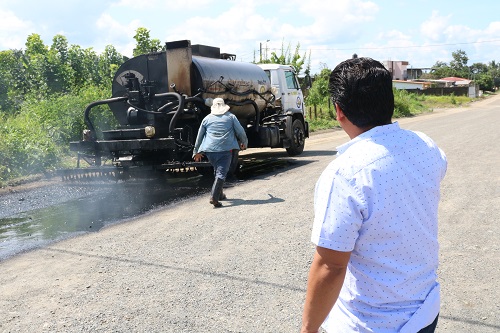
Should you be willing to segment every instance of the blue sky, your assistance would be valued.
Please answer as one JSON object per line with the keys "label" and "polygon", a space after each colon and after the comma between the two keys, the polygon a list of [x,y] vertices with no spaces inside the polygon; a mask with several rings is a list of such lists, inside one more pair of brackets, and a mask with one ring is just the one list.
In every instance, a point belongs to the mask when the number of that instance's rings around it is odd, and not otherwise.
{"label": "blue sky", "polygon": [[101,53],[105,46],[111,44],[123,55],[131,56],[135,41],[133,37],[138,27],[146,27],[150,32],[151,38],[157,38],[164,42],[189,38],[193,44],[202,44],[220,47],[222,52],[237,54],[237,61],[249,62],[259,58],[260,43],[267,52],[280,51],[282,46],[291,45],[293,51],[300,42],[300,55],[311,52],[311,73],[317,73],[324,67],[332,68],[355,53],[379,60],[407,60],[413,68],[431,67],[438,61],[449,62],[452,58],[451,53],[459,49],[464,50],[469,58],[468,66],[476,62],[487,63],[493,60],[500,63],[500,0],[471,1],[452,0],[402,0],[398,1],[380,0],[299,0],[278,1],[248,0],[242,1],[220,0],[65,0],[0,0],[0,50],[13,49],[24,49],[27,37],[33,33],[40,34],[46,45],[50,45],[55,34],[64,34],[70,44],[77,44],[84,48],[92,47],[97,53]]}

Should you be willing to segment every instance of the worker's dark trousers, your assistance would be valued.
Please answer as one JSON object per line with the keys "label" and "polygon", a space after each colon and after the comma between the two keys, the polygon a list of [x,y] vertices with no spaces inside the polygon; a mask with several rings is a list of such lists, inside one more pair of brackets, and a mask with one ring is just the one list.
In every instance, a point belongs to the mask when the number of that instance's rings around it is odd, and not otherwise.
{"label": "worker's dark trousers", "polygon": [[224,180],[219,178],[216,178],[213,184],[211,194],[211,200],[216,203],[222,199],[223,199],[223,190]]}
{"label": "worker's dark trousers", "polygon": [[420,333],[431,333],[435,332],[435,329],[437,325],[439,314],[434,321],[433,323],[428,326],[424,328],[417,332]]}
{"label": "worker's dark trousers", "polygon": [[221,152],[205,152],[206,155],[210,163],[214,169],[214,174],[215,178],[219,178],[225,181],[231,163],[232,155],[231,151],[225,151]]}
{"label": "worker's dark trousers", "polygon": [[212,201],[216,203],[223,198],[223,185],[225,180],[231,163],[232,155],[231,151],[226,151],[222,152],[206,152],[207,157],[214,169],[214,175],[215,179],[212,187],[211,196]]}

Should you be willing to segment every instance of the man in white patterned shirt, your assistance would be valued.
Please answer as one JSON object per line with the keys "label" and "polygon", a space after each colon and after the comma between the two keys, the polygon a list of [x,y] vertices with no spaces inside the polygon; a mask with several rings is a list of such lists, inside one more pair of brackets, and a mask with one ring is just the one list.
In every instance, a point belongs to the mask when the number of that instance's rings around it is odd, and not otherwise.
{"label": "man in white patterned shirt", "polygon": [[391,75],[380,62],[367,58],[357,58],[344,61],[333,70],[330,77],[329,90],[336,109],[338,122],[352,140],[337,148],[338,156],[322,173],[315,187],[315,216],[311,240],[317,245],[310,271],[302,321],[302,333],[318,332],[320,325],[328,332],[382,332],[423,333],[434,332],[439,314],[440,294],[437,273],[438,262],[437,215],[441,181],[445,175],[447,164],[445,155],[426,134],[401,129],[397,123],[392,123],[394,104]]}

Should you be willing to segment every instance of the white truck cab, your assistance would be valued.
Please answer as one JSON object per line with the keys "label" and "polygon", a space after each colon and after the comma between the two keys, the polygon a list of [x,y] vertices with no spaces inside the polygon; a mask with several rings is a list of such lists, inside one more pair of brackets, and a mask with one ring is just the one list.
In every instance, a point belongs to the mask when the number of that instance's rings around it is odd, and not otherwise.
{"label": "white truck cab", "polygon": [[276,100],[281,102],[282,107],[286,111],[294,110],[296,113],[299,109],[302,114],[304,113],[304,98],[295,72],[293,67],[287,65],[273,64],[258,64],[266,73],[270,80],[271,86],[277,90]]}

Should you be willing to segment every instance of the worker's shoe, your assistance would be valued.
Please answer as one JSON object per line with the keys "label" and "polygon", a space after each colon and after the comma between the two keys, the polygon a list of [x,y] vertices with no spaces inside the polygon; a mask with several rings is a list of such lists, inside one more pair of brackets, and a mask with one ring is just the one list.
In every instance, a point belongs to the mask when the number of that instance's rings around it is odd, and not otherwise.
{"label": "worker's shoe", "polygon": [[210,201],[210,205],[211,204],[216,208],[218,208],[222,206],[222,204],[218,201],[214,201],[212,198]]}

